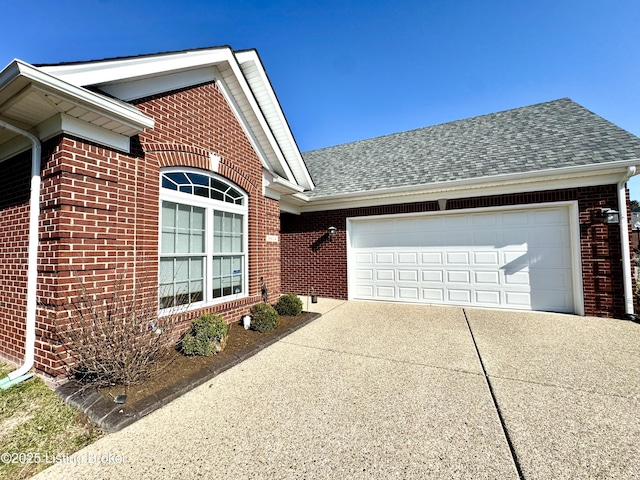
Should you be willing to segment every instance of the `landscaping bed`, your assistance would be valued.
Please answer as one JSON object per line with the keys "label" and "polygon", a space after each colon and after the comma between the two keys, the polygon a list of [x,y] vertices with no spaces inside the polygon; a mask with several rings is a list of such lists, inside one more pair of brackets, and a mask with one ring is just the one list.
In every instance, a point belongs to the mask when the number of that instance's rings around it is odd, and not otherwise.
{"label": "landscaping bed", "polygon": [[[118,385],[98,391],[83,388],[74,382],[69,382],[57,389],[58,394],[68,402],[86,413],[90,419],[106,431],[116,431],[132,423],[226,370],[236,365],[320,316],[320,314],[304,312],[297,316],[281,316],[278,327],[273,330],[263,333],[252,330],[245,330],[240,323],[231,324],[226,346],[222,352],[208,356],[186,356],[175,350],[168,352],[161,362],[161,366],[152,378],[127,389]],[[113,400],[120,395],[127,395],[124,404],[118,404]]]}

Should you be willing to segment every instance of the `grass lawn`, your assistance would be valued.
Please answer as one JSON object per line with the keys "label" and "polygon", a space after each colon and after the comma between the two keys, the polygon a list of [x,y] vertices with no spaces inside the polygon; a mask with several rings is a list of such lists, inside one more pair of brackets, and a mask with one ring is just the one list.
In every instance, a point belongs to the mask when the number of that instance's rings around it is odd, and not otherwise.
{"label": "grass lawn", "polygon": [[[32,378],[6,390],[0,390],[0,479],[25,479],[50,466],[59,457],[70,454],[95,441],[102,433],[88,422],[84,415],[66,404],[38,378]],[[13,369],[0,362],[0,378],[4,378]]]}

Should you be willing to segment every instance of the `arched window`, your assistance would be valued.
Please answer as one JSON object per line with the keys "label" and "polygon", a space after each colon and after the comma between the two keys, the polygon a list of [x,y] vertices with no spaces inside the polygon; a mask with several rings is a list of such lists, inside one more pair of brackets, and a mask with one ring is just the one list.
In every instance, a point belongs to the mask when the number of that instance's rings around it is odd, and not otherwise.
{"label": "arched window", "polygon": [[226,180],[211,173],[194,169],[168,168],[161,171],[161,189],[159,295],[161,309],[185,305],[197,307],[247,296],[247,198],[246,194]]}

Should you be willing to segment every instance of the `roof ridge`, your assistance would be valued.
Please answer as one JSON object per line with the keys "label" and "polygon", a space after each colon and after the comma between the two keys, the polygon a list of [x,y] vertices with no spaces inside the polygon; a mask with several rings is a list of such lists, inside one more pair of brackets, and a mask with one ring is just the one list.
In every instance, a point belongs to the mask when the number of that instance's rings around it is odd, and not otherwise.
{"label": "roof ridge", "polygon": [[303,154],[320,152],[320,151],[352,145],[360,143],[371,142],[386,138],[424,130],[462,122],[467,122],[489,116],[502,114],[535,107],[543,105],[567,101],[579,106],[581,106],[568,97],[564,97],[556,99],[524,106],[512,108],[474,116],[435,124],[411,129],[358,140],[320,148],[303,152]]}

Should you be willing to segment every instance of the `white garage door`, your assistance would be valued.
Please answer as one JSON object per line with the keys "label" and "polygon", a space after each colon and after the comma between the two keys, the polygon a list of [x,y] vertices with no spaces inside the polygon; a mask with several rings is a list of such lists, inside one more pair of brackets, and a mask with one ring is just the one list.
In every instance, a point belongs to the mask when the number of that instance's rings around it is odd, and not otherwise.
{"label": "white garage door", "polygon": [[440,304],[462,305],[514,309],[579,313],[574,302],[574,284],[570,213],[569,207],[562,207],[491,211],[480,213],[418,215],[360,219],[354,218],[349,220],[349,298]]}

